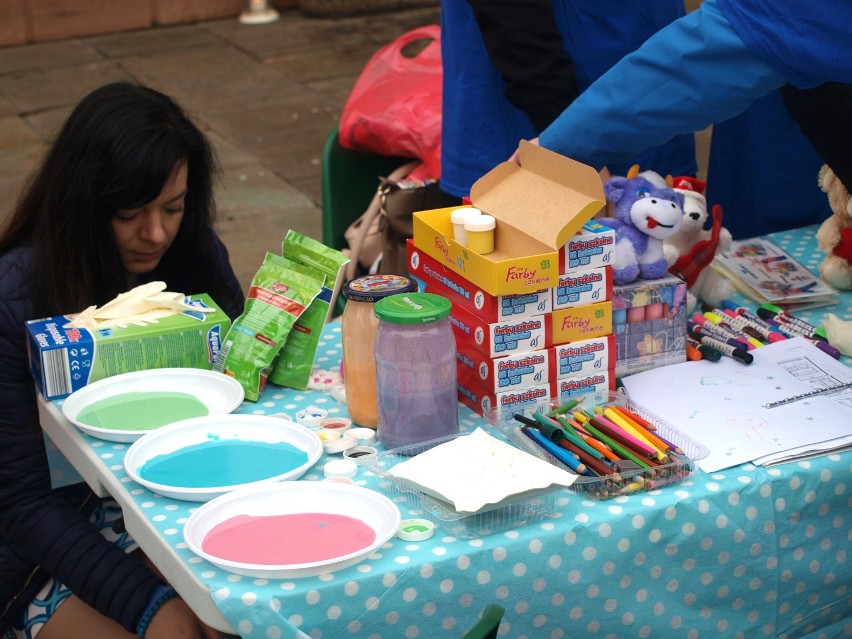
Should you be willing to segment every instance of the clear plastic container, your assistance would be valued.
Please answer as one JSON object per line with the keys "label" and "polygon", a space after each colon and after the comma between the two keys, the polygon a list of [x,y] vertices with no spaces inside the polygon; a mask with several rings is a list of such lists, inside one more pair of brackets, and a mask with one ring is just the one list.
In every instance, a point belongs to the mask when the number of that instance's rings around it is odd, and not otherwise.
{"label": "clear plastic container", "polygon": [[413,279],[396,275],[367,275],[350,280],[344,284],[342,291],[347,300],[341,320],[342,345],[343,351],[342,362],[347,408],[351,420],[360,426],[376,429],[378,422],[374,349],[378,322],[373,309],[375,302],[387,296],[403,292],[417,291],[417,284]]}
{"label": "clear plastic container", "polygon": [[436,520],[437,526],[450,535],[463,539],[477,538],[534,523],[549,518],[557,506],[558,497],[565,488],[559,487],[531,497],[521,497],[517,500],[503,503],[472,513],[460,513],[449,503],[425,493],[420,488],[405,480],[399,479],[388,473],[395,465],[408,461],[411,457],[466,434],[458,434],[356,458],[356,463],[377,475],[380,489],[391,497],[403,513],[403,518],[427,515],[431,519]]}
{"label": "clear plastic container", "polygon": [[459,432],[456,374],[456,345],[449,319],[451,304],[448,299],[432,293],[407,293],[384,298],[375,305],[375,313],[379,320],[375,346],[376,376],[378,403],[378,437],[386,448],[395,448],[455,434]]}
{"label": "clear plastic container", "polygon": [[[679,482],[695,471],[697,461],[707,456],[710,452],[707,448],[684,434],[622,393],[604,391],[593,394],[568,398],[581,400],[579,407],[592,412],[596,406],[614,405],[626,408],[656,426],[655,432],[682,451],[678,454],[670,454],[670,463],[647,469],[632,469],[597,477],[581,476],[566,490],[596,499],[607,499],[629,494],[651,490]],[[555,457],[540,447],[523,434],[515,414],[530,418],[533,413],[546,413],[565,404],[566,398],[549,398],[508,410],[497,408],[485,415],[489,422],[519,448],[566,470],[574,472]]]}

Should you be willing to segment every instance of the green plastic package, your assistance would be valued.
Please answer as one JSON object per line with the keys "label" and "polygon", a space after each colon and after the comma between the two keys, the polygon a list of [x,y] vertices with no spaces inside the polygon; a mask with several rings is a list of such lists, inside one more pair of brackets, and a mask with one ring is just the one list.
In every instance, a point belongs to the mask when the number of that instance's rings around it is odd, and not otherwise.
{"label": "green plastic package", "polygon": [[246,299],[244,311],[231,326],[212,368],[235,378],[244,387],[246,400],[256,401],[262,391],[273,362],[287,339],[294,324],[307,309],[322,289],[325,281],[324,275],[307,273],[303,267],[281,256],[268,252],[263,263],[253,279]]}
{"label": "green plastic package", "polygon": [[343,267],[350,261],[346,255],[300,233],[290,230],[282,243],[282,253],[284,257],[305,266],[312,274],[325,276],[325,286],[309,307],[296,322],[274,363],[269,379],[272,383],[304,391],[308,384],[323,327],[329,317],[334,290],[340,285],[338,281],[343,275]]}

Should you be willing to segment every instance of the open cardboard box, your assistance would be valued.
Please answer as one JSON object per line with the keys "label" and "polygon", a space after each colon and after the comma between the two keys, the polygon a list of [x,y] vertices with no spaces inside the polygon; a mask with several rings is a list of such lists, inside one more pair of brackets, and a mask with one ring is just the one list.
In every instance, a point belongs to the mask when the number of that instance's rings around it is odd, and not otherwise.
{"label": "open cardboard box", "polygon": [[530,143],[521,141],[520,152],[521,166],[509,161],[500,164],[474,184],[470,194],[473,205],[496,218],[495,251],[486,255],[477,254],[454,240],[450,215],[455,207],[416,212],[413,217],[413,238],[415,246],[492,295],[516,294],[557,286],[559,277],[559,249],[606,205],[601,178],[595,169]]}

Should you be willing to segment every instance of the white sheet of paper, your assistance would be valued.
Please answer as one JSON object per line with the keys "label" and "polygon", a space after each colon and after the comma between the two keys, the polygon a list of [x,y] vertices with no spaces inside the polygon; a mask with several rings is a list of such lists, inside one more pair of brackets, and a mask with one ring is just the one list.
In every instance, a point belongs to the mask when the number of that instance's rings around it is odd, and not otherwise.
{"label": "white sheet of paper", "polygon": [[748,366],[724,356],[719,362],[687,362],[654,369],[623,378],[625,389],[634,400],[710,449],[710,455],[697,463],[704,472],[712,472],[747,462],[768,463],[792,454],[831,450],[852,444],[852,389],[842,390],[767,409],[764,404],[835,384],[852,381],[852,369],[827,355],[802,338],[794,338],[753,350],[754,362]]}

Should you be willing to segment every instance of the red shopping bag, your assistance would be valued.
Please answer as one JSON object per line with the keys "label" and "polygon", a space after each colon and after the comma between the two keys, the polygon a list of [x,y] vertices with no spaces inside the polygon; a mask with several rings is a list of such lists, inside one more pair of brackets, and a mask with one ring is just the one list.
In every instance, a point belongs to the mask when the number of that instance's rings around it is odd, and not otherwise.
{"label": "red shopping bag", "polygon": [[[440,150],[442,75],[439,25],[430,25],[409,31],[374,54],[365,67],[344,106],[339,127],[340,142],[343,147],[352,150],[420,159],[424,164],[424,174],[418,177],[437,179],[440,175]],[[414,55],[407,53],[424,39],[430,41]]]}

